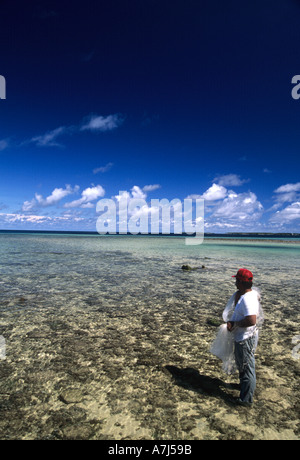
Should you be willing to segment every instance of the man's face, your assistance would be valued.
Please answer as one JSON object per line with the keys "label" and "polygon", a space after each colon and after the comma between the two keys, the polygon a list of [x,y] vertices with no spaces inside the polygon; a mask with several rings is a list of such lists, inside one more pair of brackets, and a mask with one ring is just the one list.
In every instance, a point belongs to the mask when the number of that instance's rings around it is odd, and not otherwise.
{"label": "man's face", "polygon": [[239,289],[243,286],[242,285],[241,281],[237,278],[236,279],[236,283],[235,283],[237,288]]}

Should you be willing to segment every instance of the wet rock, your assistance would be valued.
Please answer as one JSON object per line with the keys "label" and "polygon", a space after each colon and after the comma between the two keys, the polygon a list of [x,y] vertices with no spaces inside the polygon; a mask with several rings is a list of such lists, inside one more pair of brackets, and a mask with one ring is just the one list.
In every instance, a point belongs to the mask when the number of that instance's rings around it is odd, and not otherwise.
{"label": "wet rock", "polygon": [[94,428],[91,426],[87,424],[84,424],[80,425],[73,425],[67,426],[62,429],[62,433],[63,439],[68,440],[87,440],[91,438],[93,436],[94,432]]}
{"label": "wet rock", "polygon": [[27,338],[38,339],[42,338],[46,338],[47,336],[47,334],[42,330],[36,328],[36,329],[33,330],[28,332],[26,335]]}
{"label": "wet rock", "polygon": [[[201,267],[193,267],[187,264],[182,265],[182,270],[188,271],[192,271],[197,270]],[[205,269],[206,267],[207,266],[203,265],[202,264],[201,269]]]}
{"label": "wet rock", "polygon": [[59,396],[59,398],[62,402],[66,404],[77,403],[81,402],[84,398],[84,396],[83,392],[79,389],[70,388],[70,389],[63,390]]}
{"label": "wet rock", "polygon": [[192,430],[196,427],[196,422],[193,418],[189,417],[185,418],[182,418],[180,421],[181,429],[184,431],[188,432]]}
{"label": "wet rock", "polygon": [[13,374],[14,370],[13,366],[10,365],[4,362],[1,362],[0,371],[0,381],[2,378],[4,382],[6,380],[9,375]]}
{"label": "wet rock", "polygon": [[208,318],[206,321],[207,324],[215,327],[219,327],[220,325],[224,324],[224,321],[218,318],[211,317],[213,318]]}
{"label": "wet rock", "polygon": [[194,333],[196,332],[195,327],[196,326],[188,324],[184,324],[180,326],[180,329],[187,332]]}

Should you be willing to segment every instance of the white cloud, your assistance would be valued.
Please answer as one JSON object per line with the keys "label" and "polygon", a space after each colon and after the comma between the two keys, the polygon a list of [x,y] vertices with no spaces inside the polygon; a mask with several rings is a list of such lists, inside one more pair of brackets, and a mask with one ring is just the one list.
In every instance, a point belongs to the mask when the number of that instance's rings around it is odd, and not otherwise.
{"label": "white cloud", "polygon": [[224,229],[228,230],[231,229],[235,229],[240,226],[240,222],[237,226],[237,224],[221,222],[205,222],[204,225],[205,229],[215,230],[218,229]]}
{"label": "white cloud", "polygon": [[126,199],[128,203],[132,199],[143,199],[145,200],[147,196],[140,187],[135,185],[131,189],[131,193],[126,191],[122,191],[122,193],[113,197],[114,198],[118,201],[116,202],[120,202],[121,199]]}
{"label": "white cloud", "polygon": [[48,216],[31,215],[16,213],[0,213],[1,220],[7,223],[13,223],[20,222],[25,223],[23,222],[36,223],[43,223],[48,221],[52,218]]}
{"label": "white cloud", "polygon": [[283,185],[278,188],[273,192],[277,193],[285,193],[296,192],[300,191],[300,182],[297,183],[293,184],[291,184],[291,183]]}
{"label": "white cloud", "polygon": [[101,185],[98,185],[93,187],[89,187],[84,190],[83,190],[81,198],[64,204],[65,209],[66,208],[71,208],[75,207],[90,208],[94,205],[90,202],[95,200],[100,197],[104,197],[105,191]]}
{"label": "white cloud", "polygon": [[65,225],[66,224],[71,224],[74,222],[84,221],[84,218],[71,215],[53,216],[38,215],[34,214],[10,213],[0,213],[0,220],[1,224],[11,225],[12,224],[20,224],[25,225],[29,224],[34,224],[42,225],[46,223],[47,227],[59,224]]}
{"label": "white cloud", "polygon": [[74,190],[70,185],[66,185],[66,189],[60,188],[55,188],[51,194],[45,200],[41,195],[35,194],[35,197],[39,205],[44,206],[50,206],[56,204],[62,199],[67,196],[76,192],[80,189],[78,185],[74,187]]}
{"label": "white cloud", "polygon": [[282,210],[278,211],[270,217],[270,222],[275,223],[282,224],[280,225],[288,224],[298,219],[300,219],[300,202],[294,202]]}
{"label": "white cloud", "polygon": [[86,209],[90,208],[94,208],[94,204],[90,202],[85,203],[81,204],[81,208],[86,208]]}
{"label": "white cloud", "polygon": [[24,202],[22,208],[22,212],[27,212],[38,207],[44,207],[51,206],[56,204],[65,197],[71,194],[75,193],[79,190],[79,186],[77,184],[73,189],[70,185],[66,185],[66,189],[60,188],[55,188],[49,196],[45,198],[41,195],[36,193],[34,198],[32,200]]}
{"label": "white cloud", "polygon": [[147,204],[146,204],[142,206],[138,208],[139,207],[137,207],[133,209],[129,213],[131,216],[132,217],[137,220],[137,219],[142,218],[145,216],[148,217],[149,213],[150,213],[150,209]]}
{"label": "white cloud", "polygon": [[117,128],[122,124],[124,120],[120,115],[116,114],[112,115],[104,116],[96,116],[98,115],[91,116],[87,122],[81,126],[80,130],[83,131],[97,131],[102,132],[109,131],[113,130]]}
{"label": "white cloud", "polygon": [[0,151],[2,151],[8,148],[9,144],[9,142],[7,140],[3,139],[4,140],[0,140]]}
{"label": "white cloud", "polygon": [[239,175],[233,174],[226,174],[228,175],[223,175],[217,176],[214,180],[215,183],[216,181],[219,185],[226,186],[240,186],[244,184],[245,183],[249,182],[249,179],[241,179]]}
{"label": "white cloud", "polygon": [[261,215],[263,210],[263,206],[258,200],[255,194],[252,192],[238,194],[231,192],[214,210],[211,216],[211,218],[222,220],[229,223],[235,222],[236,223],[240,223],[246,221],[254,221],[258,219]]}
{"label": "white cloud", "polygon": [[152,185],[145,185],[142,190],[145,192],[150,192],[158,189],[162,187],[158,184],[154,184]]}
{"label": "white cloud", "polygon": [[154,192],[152,191],[157,190],[162,187],[160,186],[162,185],[156,184],[152,184],[154,185],[144,185],[143,190],[145,192]]}
{"label": "white cloud", "polygon": [[[102,116],[91,116],[84,121],[78,126],[61,126],[53,130],[48,131],[44,134],[33,137],[29,140],[24,141],[21,145],[32,143],[39,147],[63,147],[63,145],[56,140],[62,136],[67,134],[71,134],[82,131],[101,132],[110,131],[119,127],[123,122],[124,118],[118,114],[112,114],[114,115]],[[1,151],[1,144],[3,149],[7,147],[5,139],[4,141],[0,141],[0,149]]]}
{"label": "white cloud", "polygon": [[41,147],[55,146],[56,147],[62,147],[62,144],[61,144],[57,142],[57,138],[68,132],[69,128],[62,126],[46,133],[42,135],[33,137],[29,142],[34,143],[36,146]]}
{"label": "white cloud", "polygon": [[87,202],[92,201],[96,199],[100,196],[104,196],[105,192],[105,191],[101,185],[96,185],[98,186],[90,187],[86,188],[82,193],[82,198]]}
{"label": "white cloud", "polygon": [[130,193],[126,191],[123,191],[121,194],[117,195],[116,195],[112,198],[115,198],[117,202],[120,202],[121,199],[126,199],[127,201],[132,198],[131,197]]}
{"label": "white cloud", "polygon": [[95,174],[100,173],[98,172],[104,173],[108,171],[112,168],[113,164],[113,163],[110,162],[108,163],[104,166],[96,168],[93,169],[93,174]]}
{"label": "white cloud", "polygon": [[271,210],[278,209],[283,203],[290,202],[295,202],[300,200],[300,182],[296,183],[291,183],[283,185],[274,190],[276,203],[275,203],[271,209]]}
{"label": "white cloud", "polygon": [[203,195],[198,195],[196,194],[188,196],[188,198],[197,199],[202,197],[205,201],[205,228],[208,230],[220,231],[222,229],[226,231],[233,229],[237,231],[243,231],[244,227],[249,227],[255,223],[256,227],[263,212],[263,206],[258,200],[256,195],[250,191],[248,192],[238,194],[232,190],[228,190],[222,185],[214,183]]}
{"label": "white cloud", "polygon": [[33,197],[33,199],[29,201],[25,201],[22,206],[22,211],[25,212],[31,211],[31,210],[35,208],[37,203],[35,199]]}
{"label": "white cloud", "polygon": [[146,199],[147,195],[143,192],[139,186],[135,186],[131,188],[132,197],[135,199]]}
{"label": "white cloud", "polygon": [[203,199],[208,201],[212,201],[219,200],[225,198],[225,197],[227,193],[227,189],[221,185],[216,184],[214,183],[202,196]]}

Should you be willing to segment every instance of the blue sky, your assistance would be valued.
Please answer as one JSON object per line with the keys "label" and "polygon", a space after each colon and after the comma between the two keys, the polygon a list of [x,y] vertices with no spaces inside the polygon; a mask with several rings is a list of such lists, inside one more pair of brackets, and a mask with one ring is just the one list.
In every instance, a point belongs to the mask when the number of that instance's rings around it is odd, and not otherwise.
{"label": "blue sky", "polygon": [[0,229],[96,230],[96,202],[102,198],[114,198],[123,190],[131,197],[179,199],[201,197],[205,199],[205,230],[213,232],[242,231],[300,232],[300,99],[292,98],[292,77],[300,74],[300,0],[254,0],[250,2],[199,0],[122,0],[74,2],[66,1],[40,1],[21,2],[9,0],[0,3],[0,74],[6,79],[6,99],[0,99]]}

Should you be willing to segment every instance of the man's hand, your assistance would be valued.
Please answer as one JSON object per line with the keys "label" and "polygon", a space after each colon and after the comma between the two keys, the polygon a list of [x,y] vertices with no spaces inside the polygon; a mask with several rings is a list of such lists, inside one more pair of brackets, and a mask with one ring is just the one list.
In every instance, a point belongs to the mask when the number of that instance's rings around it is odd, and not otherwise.
{"label": "man's hand", "polygon": [[230,333],[233,329],[234,327],[234,322],[230,321],[228,322],[227,323],[227,329]]}

